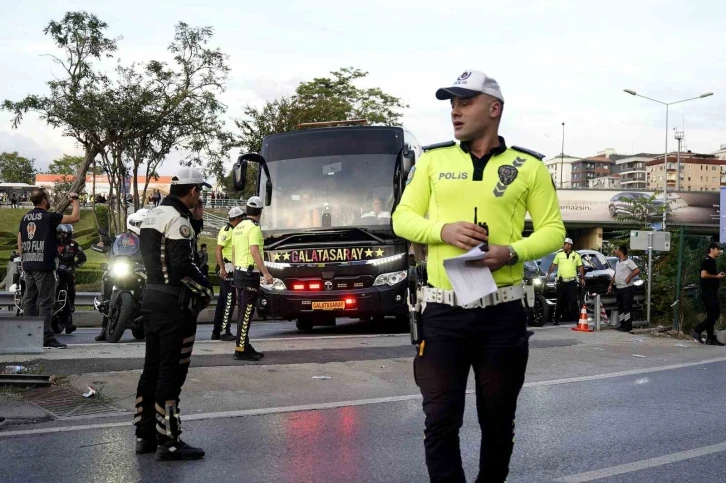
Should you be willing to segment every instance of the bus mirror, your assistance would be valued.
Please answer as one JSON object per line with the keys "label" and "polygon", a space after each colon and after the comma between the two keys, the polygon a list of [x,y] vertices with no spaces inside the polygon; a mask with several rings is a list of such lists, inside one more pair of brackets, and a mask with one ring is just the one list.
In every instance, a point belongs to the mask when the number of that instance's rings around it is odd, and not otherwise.
{"label": "bus mirror", "polygon": [[402,153],[402,166],[403,179],[406,179],[415,162],[415,155],[409,144],[405,143]]}
{"label": "bus mirror", "polygon": [[244,191],[246,182],[248,159],[243,159],[244,155],[241,155],[236,162],[233,167],[232,171],[233,181],[234,190],[240,192]]}
{"label": "bus mirror", "polygon": [[[272,191],[273,186],[268,174],[268,178],[266,182],[266,193],[265,206],[267,206],[271,205]],[[267,170],[266,165],[264,165],[265,167],[266,172]]]}

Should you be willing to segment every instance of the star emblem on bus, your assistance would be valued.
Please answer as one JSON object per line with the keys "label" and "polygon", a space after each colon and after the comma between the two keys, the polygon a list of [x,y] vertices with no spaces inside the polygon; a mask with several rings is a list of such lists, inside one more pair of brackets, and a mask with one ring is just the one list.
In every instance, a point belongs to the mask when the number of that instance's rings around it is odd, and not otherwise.
{"label": "star emblem on bus", "polygon": [[372,257],[373,253],[373,251],[369,248],[364,252],[367,258],[368,257]]}
{"label": "star emblem on bus", "polygon": [[284,252],[282,256],[285,261],[286,259],[286,261],[290,259],[290,254],[288,252]]}
{"label": "star emblem on bus", "polygon": [[279,253],[275,253],[273,256],[273,261],[277,262],[280,258],[280,257]]}
{"label": "star emblem on bus", "polygon": [[378,248],[375,253],[376,253],[376,256],[379,257],[383,256],[384,253],[382,249]]}

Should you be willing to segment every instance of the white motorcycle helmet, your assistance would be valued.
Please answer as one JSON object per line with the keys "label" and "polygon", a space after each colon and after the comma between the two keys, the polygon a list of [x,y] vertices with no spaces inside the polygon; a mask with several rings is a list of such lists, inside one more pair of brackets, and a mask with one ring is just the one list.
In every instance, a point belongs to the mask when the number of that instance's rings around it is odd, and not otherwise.
{"label": "white motorcycle helmet", "polygon": [[139,236],[140,236],[140,228],[143,221],[146,216],[150,211],[150,210],[143,208],[128,216],[127,221],[127,229],[132,232]]}

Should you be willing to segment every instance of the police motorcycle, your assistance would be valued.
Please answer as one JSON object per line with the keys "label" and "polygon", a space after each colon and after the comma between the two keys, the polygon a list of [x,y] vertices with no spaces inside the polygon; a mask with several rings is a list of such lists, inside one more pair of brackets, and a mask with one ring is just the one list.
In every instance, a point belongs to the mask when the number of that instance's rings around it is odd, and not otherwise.
{"label": "police motorcycle", "polygon": [[52,329],[55,334],[59,334],[65,329],[66,334],[70,334],[77,329],[73,324],[73,317],[75,297],[75,270],[85,263],[86,257],[81,248],[73,240],[73,226],[69,224],[61,224],[57,226],[58,249],[58,256],[56,300],[64,300],[63,304],[59,311],[54,314],[51,324]]}
{"label": "police motorcycle", "polygon": [[92,250],[107,254],[108,262],[101,266],[103,272],[100,296],[94,299],[94,308],[104,316],[101,334],[96,337],[97,341],[119,342],[126,329],[131,329],[134,339],[142,339],[144,335],[141,305],[146,284],[146,274],[140,249],[140,229],[141,223],[149,210],[141,209],[127,217],[127,232],[121,233],[112,240],[105,230],[98,229],[104,244],[102,248],[97,245],[91,246]]}
{"label": "police motorcycle", "polygon": [[[13,275],[13,282],[8,291],[13,294],[13,302],[16,312],[16,316],[23,316],[23,299],[25,292],[25,275],[23,270],[20,256],[13,252],[13,262],[15,266],[15,271]],[[59,314],[66,306],[68,298],[68,293],[66,287],[57,283],[56,290],[56,298],[53,309],[52,327],[58,327],[58,318]],[[76,330],[72,325],[63,327],[67,329],[67,335]],[[54,333],[60,333],[60,329]]]}

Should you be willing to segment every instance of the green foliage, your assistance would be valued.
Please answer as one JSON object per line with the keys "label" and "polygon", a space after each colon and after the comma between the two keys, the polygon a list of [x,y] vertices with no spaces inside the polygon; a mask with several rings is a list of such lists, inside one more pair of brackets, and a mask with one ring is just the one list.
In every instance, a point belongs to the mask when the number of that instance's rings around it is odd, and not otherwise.
{"label": "green foliage", "polygon": [[33,184],[36,171],[34,167],[34,159],[30,159],[20,156],[17,151],[14,152],[6,152],[0,153],[0,182],[7,183],[22,183]]}
{"label": "green foliage", "polygon": [[409,107],[398,98],[385,93],[379,88],[360,88],[354,85],[355,81],[365,78],[369,73],[350,67],[331,72],[331,77],[317,78],[299,85],[294,96],[281,98],[267,103],[260,108],[248,105],[243,108],[244,117],[234,121],[241,133],[241,146],[248,151],[260,152],[263,138],[271,134],[293,130],[301,123],[322,122],[358,119],[367,119],[369,123],[380,125],[398,125],[402,117],[402,110]]}

